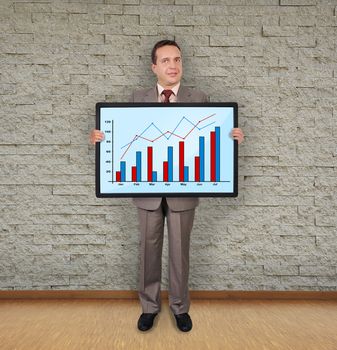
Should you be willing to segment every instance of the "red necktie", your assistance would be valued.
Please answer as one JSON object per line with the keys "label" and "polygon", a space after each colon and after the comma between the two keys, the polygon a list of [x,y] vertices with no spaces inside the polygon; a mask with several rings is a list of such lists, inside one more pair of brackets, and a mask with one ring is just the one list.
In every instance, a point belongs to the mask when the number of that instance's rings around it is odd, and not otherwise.
{"label": "red necktie", "polygon": [[172,90],[163,90],[162,94],[166,97],[165,98],[164,103],[168,103],[171,101],[169,100],[170,96],[174,93],[173,92]]}

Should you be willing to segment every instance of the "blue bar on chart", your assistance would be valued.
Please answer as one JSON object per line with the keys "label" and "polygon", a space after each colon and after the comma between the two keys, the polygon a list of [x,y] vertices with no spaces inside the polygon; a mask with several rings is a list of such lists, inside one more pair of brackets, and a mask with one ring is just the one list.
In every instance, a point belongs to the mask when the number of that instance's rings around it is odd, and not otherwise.
{"label": "blue bar on chart", "polygon": [[125,182],[126,180],[126,163],[125,161],[121,161],[120,164],[121,180],[121,182]]}
{"label": "blue bar on chart", "polygon": [[202,136],[200,136],[199,139],[199,148],[200,166],[200,180],[201,182],[205,181],[205,138]]}
{"label": "blue bar on chart", "polygon": [[141,169],[142,163],[141,165],[142,161],[142,155],[140,151],[137,151],[136,154],[136,161],[137,177],[137,182],[140,182],[141,180]]}
{"label": "blue bar on chart", "polygon": [[216,153],[216,181],[220,181],[220,127],[215,127],[215,139],[216,147],[215,145]]}
{"label": "blue bar on chart", "polygon": [[170,146],[168,148],[168,181],[171,182],[173,181],[173,148],[174,147]]}
{"label": "blue bar on chart", "polygon": [[188,166],[184,166],[184,182],[188,182],[189,180],[189,168]]}
{"label": "blue bar on chart", "polygon": [[157,171],[153,171],[152,174],[152,182],[157,182]]}

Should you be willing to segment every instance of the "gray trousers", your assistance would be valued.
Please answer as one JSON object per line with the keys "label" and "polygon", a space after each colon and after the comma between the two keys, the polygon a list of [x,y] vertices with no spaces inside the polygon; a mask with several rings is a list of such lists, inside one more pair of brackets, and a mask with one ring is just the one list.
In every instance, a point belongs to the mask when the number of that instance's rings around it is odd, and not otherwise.
{"label": "gray trousers", "polygon": [[193,225],[195,209],[176,212],[172,211],[168,206],[164,197],[161,204],[157,210],[151,211],[138,208],[139,223],[141,236],[140,247],[140,265],[139,288],[139,298],[144,313],[158,313],[161,309],[161,298],[160,293],[162,262],[162,253],[163,239],[165,216],[167,220],[168,236],[169,262],[169,304],[170,308],[174,314],[179,314],[188,312],[190,304],[188,285],[189,267],[189,257],[190,235]]}

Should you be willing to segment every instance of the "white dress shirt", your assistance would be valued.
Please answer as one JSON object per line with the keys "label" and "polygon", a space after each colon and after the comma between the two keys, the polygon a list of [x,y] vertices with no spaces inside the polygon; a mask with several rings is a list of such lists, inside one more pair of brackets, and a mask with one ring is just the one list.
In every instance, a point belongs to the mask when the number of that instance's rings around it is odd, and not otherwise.
{"label": "white dress shirt", "polygon": [[[172,88],[170,90],[174,91],[173,92],[173,93],[169,98],[170,103],[177,102],[177,94],[180,86],[180,82]],[[158,83],[157,83],[158,101],[159,102],[161,103],[164,102],[165,98],[166,97],[162,94],[163,90],[166,90]]]}

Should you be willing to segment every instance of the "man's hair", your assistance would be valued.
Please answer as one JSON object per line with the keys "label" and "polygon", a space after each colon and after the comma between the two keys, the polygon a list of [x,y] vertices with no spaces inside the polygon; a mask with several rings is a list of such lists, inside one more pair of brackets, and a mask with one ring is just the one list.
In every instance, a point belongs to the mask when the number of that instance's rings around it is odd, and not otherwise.
{"label": "man's hair", "polygon": [[156,64],[157,58],[156,52],[158,48],[165,46],[173,46],[177,47],[181,52],[181,50],[178,44],[173,40],[162,40],[158,42],[154,45],[154,46],[151,53],[151,59],[153,64]]}

